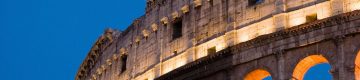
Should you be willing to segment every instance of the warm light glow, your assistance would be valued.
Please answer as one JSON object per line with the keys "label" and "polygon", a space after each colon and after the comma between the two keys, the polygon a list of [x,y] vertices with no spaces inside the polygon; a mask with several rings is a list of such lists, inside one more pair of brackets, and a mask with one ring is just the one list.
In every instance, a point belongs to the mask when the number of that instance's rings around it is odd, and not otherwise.
{"label": "warm light glow", "polygon": [[240,36],[239,34],[239,42],[244,42],[250,40],[249,36],[245,34],[241,34]]}
{"label": "warm light glow", "polygon": [[360,1],[358,0],[357,1],[353,1],[350,6],[351,6],[351,11],[358,10],[360,9]]}
{"label": "warm light glow", "polygon": [[101,68],[97,68],[96,71],[97,74],[100,75],[102,74]]}
{"label": "warm light glow", "polygon": [[355,78],[356,80],[360,80],[360,50],[357,54],[355,61]]}
{"label": "warm light glow", "polygon": [[170,64],[167,60],[167,62],[164,62],[162,65],[162,74],[165,74],[171,71],[172,69],[173,71],[173,67],[172,66],[174,65]]}
{"label": "warm light glow", "polygon": [[196,8],[197,7],[201,6],[201,0],[194,0],[193,2]]}
{"label": "warm light glow", "polygon": [[238,30],[237,29],[238,41],[237,43],[239,43],[247,41],[257,37],[261,35],[263,35],[271,33],[276,31],[276,26],[275,28],[274,19],[272,18],[270,18],[259,22],[245,27]]}
{"label": "warm light glow", "polygon": [[173,70],[186,64],[187,63],[187,59],[185,55],[187,54],[185,53],[183,53],[170,59],[166,61],[162,64],[162,69],[163,69],[161,74],[165,74]]}
{"label": "warm light glow", "polygon": [[112,63],[111,59],[107,59],[106,61],[107,65],[112,65]]}
{"label": "warm light glow", "polygon": [[324,3],[320,3],[316,5],[315,10],[317,14],[318,19],[323,19],[331,16],[331,11],[330,2],[322,2]]}
{"label": "warm light glow", "polygon": [[173,19],[175,19],[179,17],[179,15],[177,11],[176,11],[171,14]]}
{"label": "warm light glow", "polygon": [[197,48],[196,59],[197,59],[201,58],[205,56],[207,56],[207,54],[205,50],[205,47],[199,47]]}
{"label": "warm light glow", "polygon": [[96,80],[97,79],[96,75],[93,74],[92,77],[93,80]]}
{"label": "warm light glow", "polygon": [[151,27],[153,31],[157,31],[158,29],[158,25],[154,23],[151,25]]}
{"label": "warm light glow", "polygon": [[219,37],[218,37],[202,44],[198,46],[196,46],[196,53],[197,51],[196,55],[196,59],[200,59],[199,58],[209,55],[206,53],[208,53],[207,51],[209,48],[216,47],[216,51],[224,50],[223,49],[227,47],[224,35]]}
{"label": "warm light glow", "polygon": [[[248,41],[257,37],[261,35],[269,34],[275,32],[278,25],[275,26],[276,20],[274,17],[271,17],[262,21],[254,23],[237,30],[229,31],[235,34],[220,36],[192,48],[195,50],[193,54],[189,55],[185,55],[186,53],[180,53],[172,58],[156,65],[160,67],[161,71],[160,71],[155,74],[155,71],[149,72],[144,73],[145,76],[136,79],[147,79],[151,80],[158,76],[165,74],[173,70],[186,64],[190,55],[192,61],[204,57],[208,55],[208,49],[214,47],[216,48],[216,52],[220,51],[224,49],[228,46]],[[306,22],[306,15],[313,14],[317,14],[317,19],[323,19],[331,16],[331,9],[330,1],[326,1],[321,3],[286,13],[282,13],[281,15],[285,15],[284,20],[278,20],[283,22],[285,27],[291,27],[303,24]],[[293,74],[296,79],[301,79],[309,68],[319,63],[327,62],[327,60],[320,55],[313,55],[315,56],[310,56],[299,62],[295,69]],[[160,20],[161,24],[168,24],[170,19],[174,18],[181,17],[182,14],[189,12],[189,6],[184,4],[181,8],[179,12],[175,11],[169,17],[162,17]],[[252,78],[247,78],[244,80],[257,80],[261,78],[261,79],[271,75],[267,71],[259,69],[252,72],[246,76],[253,76]],[[354,0],[350,3],[351,10],[360,9],[360,5],[359,1],[354,2]],[[198,7],[201,6],[201,0],[193,0],[194,7]],[[158,28],[158,24],[151,24],[152,31],[156,31]],[[143,31],[144,35],[148,36],[149,31]],[[139,42],[141,37],[136,37],[135,42]],[[234,25],[241,25],[234,22],[233,26]],[[126,51],[121,51],[123,55]],[[358,63],[360,65],[360,59]],[[155,70],[155,68],[150,69]],[[356,68],[357,72],[359,70]],[[360,74],[359,72],[355,74]],[[257,76],[255,79],[254,76]]]}
{"label": "warm light glow", "polygon": [[[212,45],[216,47],[216,52],[220,51],[221,50],[225,49],[226,45],[226,41],[224,36],[221,36],[217,38],[216,39],[213,43]],[[208,46],[208,48],[211,48],[211,46]]]}
{"label": "warm light glow", "polygon": [[186,54],[188,53],[181,53],[181,54],[174,57],[164,62],[163,62],[162,66],[162,70],[161,74],[165,74],[173,70],[186,64],[187,62],[187,56]]}
{"label": "warm light glow", "polygon": [[149,31],[145,29],[142,31],[144,37],[150,36],[149,35]]}
{"label": "warm light glow", "polygon": [[167,17],[163,17],[160,21],[161,21],[161,23],[165,25],[168,24],[168,18]]}
{"label": "warm light glow", "polygon": [[176,61],[176,68],[180,67],[186,64],[187,58],[183,56],[180,56]]}
{"label": "warm light glow", "polygon": [[290,20],[289,18],[289,23],[290,27],[296,26],[302,24],[306,22],[306,20],[305,16],[302,15],[302,13],[297,13],[299,14],[289,15]]}
{"label": "warm light glow", "polygon": [[118,59],[118,58],[116,54],[113,54],[112,58],[114,62],[115,61]]}
{"label": "warm light glow", "polygon": [[156,76],[154,68],[151,69],[147,71],[143,74],[136,77],[135,78],[134,80],[154,80]]}
{"label": "warm light glow", "polygon": [[120,51],[120,52],[121,55],[118,56],[125,55],[127,52],[125,48],[121,48]]}
{"label": "warm light glow", "polygon": [[189,6],[188,5],[184,5],[181,9],[182,13],[184,13],[184,14],[189,12]]}
{"label": "warm light glow", "polygon": [[136,36],[135,41],[136,43],[140,42],[140,36]]}
{"label": "warm light glow", "polygon": [[306,21],[306,16],[312,14],[317,14],[317,18],[319,19],[323,19],[329,17],[331,14],[330,2],[328,1],[321,3],[311,6],[297,10],[293,11],[288,13],[289,22],[289,26],[291,27],[296,26],[302,24],[304,24]]}
{"label": "warm light glow", "polygon": [[155,78],[155,73],[153,69],[151,70],[150,70],[147,72],[148,76],[148,78],[146,79],[150,80],[154,80]]}
{"label": "warm light glow", "polygon": [[150,75],[148,79],[149,80],[154,80],[155,79],[155,75]]}
{"label": "warm light glow", "polygon": [[238,41],[239,43],[247,41],[251,39],[249,34],[252,33],[254,33],[249,30],[251,28],[245,27],[244,28],[237,30],[238,36]]}
{"label": "warm light glow", "polygon": [[316,65],[319,64],[324,63],[328,63],[328,60],[324,57],[321,55],[312,55],[310,56],[309,56],[301,60],[296,66],[293,72],[293,79],[291,80],[303,80],[305,74],[311,67]]}
{"label": "warm light glow", "polygon": [[274,23],[273,18],[269,18],[271,19],[267,19],[263,21],[259,22],[258,27],[257,25],[258,29],[257,32],[258,30],[258,35],[263,35],[275,32],[276,30]]}
{"label": "warm light glow", "polygon": [[258,70],[255,70],[249,73],[245,76],[244,80],[262,80],[267,77],[270,76],[271,76],[270,73],[265,70],[261,69],[256,69]]}

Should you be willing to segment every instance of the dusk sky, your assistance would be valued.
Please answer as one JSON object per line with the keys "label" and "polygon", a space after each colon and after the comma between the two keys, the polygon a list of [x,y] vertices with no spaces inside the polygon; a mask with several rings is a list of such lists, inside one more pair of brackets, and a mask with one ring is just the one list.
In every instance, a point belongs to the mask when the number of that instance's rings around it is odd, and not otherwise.
{"label": "dusk sky", "polygon": [[[133,20],[144,14],[145,4],[145,0],[0,0],[0,76],[0,80],[73,80],[80,65],[97,38],[101,35],[106,28],[112,28],[122,30],[126,29],[127,26],[131,24]],[[310,70],[308,75],[314,75],[304,79],[313,80],[329,80],[331,77],[328,72],[330,66],[326,64],[322,64]]]}

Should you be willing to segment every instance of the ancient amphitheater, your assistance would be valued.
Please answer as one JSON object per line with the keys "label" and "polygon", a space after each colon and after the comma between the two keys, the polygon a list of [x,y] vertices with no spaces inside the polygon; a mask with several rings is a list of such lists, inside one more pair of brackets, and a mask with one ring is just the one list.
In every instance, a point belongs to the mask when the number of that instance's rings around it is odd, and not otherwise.
{"label": "ancient amphitheater", "polygon": [[137,19],[125,30],[121,31],[110,29],[106,29],[103,35],[99,37],[78,70],[75,80],[260,80],[266,77],[271,76],[273,80],[302,80],[305,74],[312,66],[323,63],[327,63],[331,65],[331,69],[329,70],[334,80],[360,80],[360,10],[360,0],[147,0],[147,5],[145,14]]}

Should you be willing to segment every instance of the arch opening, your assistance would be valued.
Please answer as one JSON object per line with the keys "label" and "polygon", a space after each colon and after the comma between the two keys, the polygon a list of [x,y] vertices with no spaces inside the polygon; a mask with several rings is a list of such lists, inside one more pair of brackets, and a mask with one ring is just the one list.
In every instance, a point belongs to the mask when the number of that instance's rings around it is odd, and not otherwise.
{"label": "arch opening", "polygon": [[303,80],[305,76],[305,75],[310,69],[311,68],[319,64],[327,64],[329,63],[327,59],[321,55],[312,55],[310,56],[309,56],[301,60],[296,66],[293,72],[293,73],[292,77],[293,76],[292,80]]}
{"label": "arch opening", "polygon": [[304,80],[332,80],[333,77],[332,76],[330,72],[329,72],[331,68],[331,65],[328,63],[320,63],[322,64],[318,64],[310,68],[307,72],[304,77]]}
{"label": "arch opening", "polygon": [[255,70],[249,73],[245,76],[244,80],[272,80],[271,74],[267,71],[263,69],[258,69],[256,70]]}

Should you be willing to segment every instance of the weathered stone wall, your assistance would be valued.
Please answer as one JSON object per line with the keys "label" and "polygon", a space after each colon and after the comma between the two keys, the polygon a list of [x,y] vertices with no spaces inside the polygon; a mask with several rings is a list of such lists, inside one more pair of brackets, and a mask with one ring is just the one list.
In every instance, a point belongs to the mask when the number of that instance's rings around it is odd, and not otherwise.
{"label": "weathered stone wall", "polygon": [[[325,57],[329,62],[332,68],[330,72],[335,80],[355,80],[355,70],[354,66],[358,66],[354,64],[355,58],[358,54],[360,46],[360,42],[358,41],[360,38],[359,32],[360,28],[359,23],[359,16],[357,16],[357,20],[345,21],[333,21],[319,25],[325,27],[311,30],[305,30],[302,32],[290,37],[279,36],[280,39],[276,41],[272,41],[264,45],[258,45],[254,47],[244,50],[240,50],[240,53],[234,53],[234,66],[236,66],[231,74],[234,74],[230,77],[235,80],[242,80],[246,74],[254,70],[259,69],[265,69],[270,73],[274,80],[283,80],[294,79],[293,72],[300,61],[309,56],[314,55],[321,55]],[[353,20],[356,17],[351,16]],[[267,50],[272,50],[270,52]]]}
{"label": "weathered stone wall", "polygon": [[[146,14],[137,19],[124,31],[114,31],[110,29],[105,32],[97,41],[80,67],[76,79],[79,80],[88,79],[112,80],[116,79],[125,80],[137,80],[154,79],[162,76],[182,66],[191,64],[202,59],[204,57],[208,57],[208,49],[215,47],[217,53],[218,52],[240,44],[249,44],[248,40],[253,40],[259,37],[264,36],[281,31],[285,31],[299,25],[313,23],[306,20],[308,15],[316,14],[318,20],[323,20],[333,16],[360,9],[358,0],[265,0],[253,5],[249,5],[248,0],[147,0]],[[269,42],[268,44],[261,46],[245,48],[235,48],[241,52],[235,51],[233,57],[225,60],[234,65],[234,68],[224,67],[229,69],[215,73],[201,76],[203,77],[195,76],[188,78],[177,78],[180,79],[207,79],[206,76],[210,79],[242,79],[244,74],[258,68],[263,68],[271,73],[274,79],[289,79],[293,68],[288,66],[293,66],[298,60],[292,56],[302,58],[306,55],[313,54],[323,54],[328,59],[330,64],[338,58],[332,59],[335,54],[326,52],[319,51],[319,46],[332,50],[337,49],[335,45],[330,45],[330,41],[313,44],[320,39],[328,38],[325,36],[341,30],[333,29],[329,30],[334,32],[327,32],[328,27],[320,30],[286,38],[276,41]],[[182,36],[178,38],[173,39],[174,23],[176,19],[182,19]],[[314,45],[304,47],[304,50],[301,48],[283,52],[281,50],[288,48],[308,45],[309,43]],[[274,53],[281,53],[283,57],[279,59]],[[345,79],[344,76],[338,75],[337,79]],[[348,27],[351,23],[343,23],[344,27]],[[350,26],[356,26],[357,22],[355,20]],[[346,72],[342,67],[341,73]],[[355,79],[352,76],[346,79]],[[295,54],[300,52],[304,52],[304,54]],[[223,78],[227,76],[232,76],[229,78]],[[126,68],[122,68],[126,63]],[[286,65],[283,63],[292,63]],[[308,50],[308,52],[303,51]],[[284,68],[285,70],[279,68]]]}
{"label": "weathered stone wall", "polygon": [[[334,80],[355,80],[355,77],[360,77],[354,73],[360,73],[354,69],[360,65],[356,65],[355,63],[360,54],[360,42],[358,41],[360,38],[360,11],[357,11],[350,14],[344,14],[323,20],[308,24],[298,26],[256,38],[252,40],[232,46],[221,51],[214,55],[209,55],[199,60],[190,63],[156,79],[159,80],[166,80],[170,79],[175,80],[186,80],[209,79],[209,78],[217,80],[244,80],[245,76],[254,70],[263,69],[270,73],[270,74],[274,80],[279,80],[300,79],[295,76],[296,67],[309,66],[307,65],[300,65],[300,62],[311,56],[321,56],[328,61],[331,66],[331,70],[329,71],[332,75]],[[304,61],[310,63],[318,60],[316,59]],[[230,61],[233,64],[228,65]]]}

